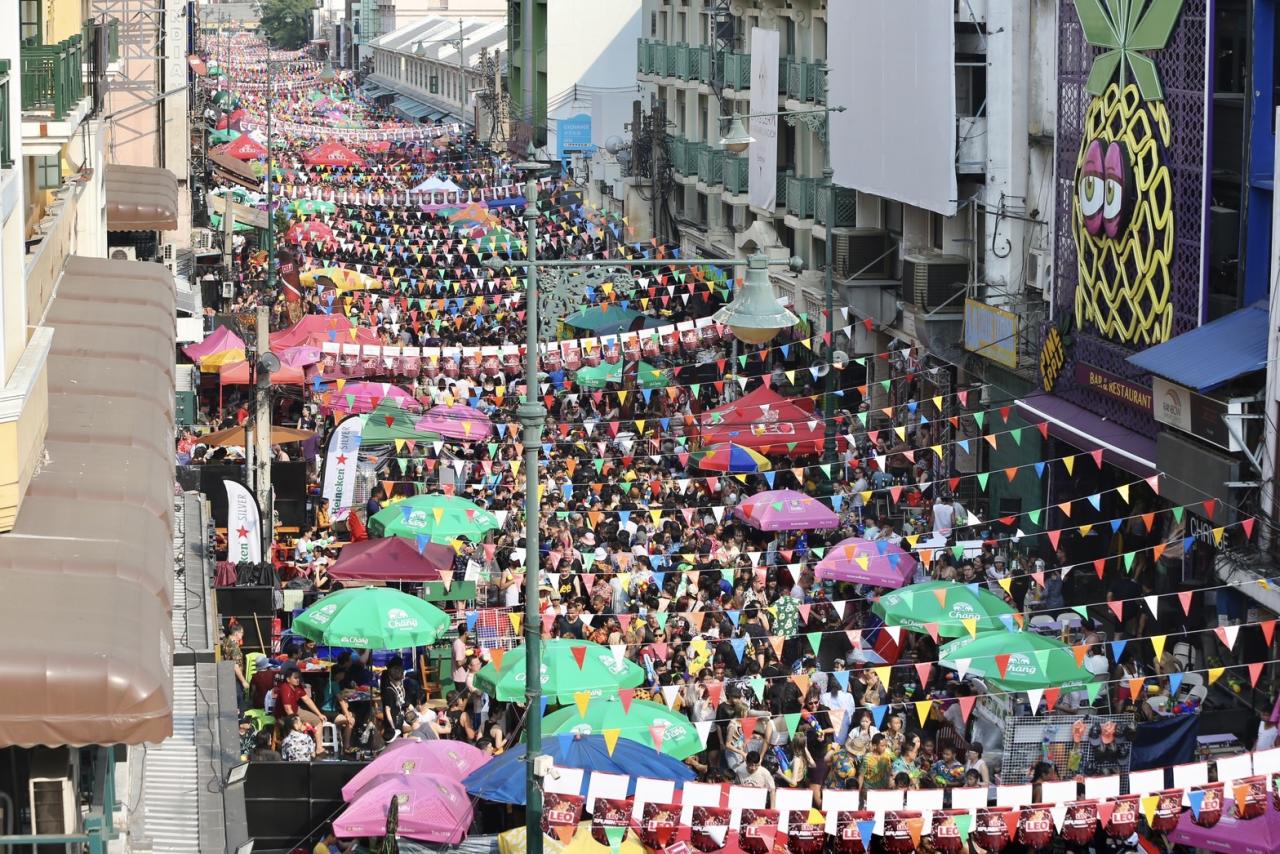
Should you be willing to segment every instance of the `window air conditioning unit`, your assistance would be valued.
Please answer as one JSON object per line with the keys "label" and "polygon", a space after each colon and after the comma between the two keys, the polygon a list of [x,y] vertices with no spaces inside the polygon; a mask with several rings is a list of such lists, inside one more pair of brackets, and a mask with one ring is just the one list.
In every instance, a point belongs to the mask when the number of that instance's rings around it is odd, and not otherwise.
{"label": "window air conditioning unit", "polygon": [[109,249],[109,258],[113,260],[122,260],[137,261],[137,252],[136,247],[113,247]]}
{"label": "window air conditioning unit", "polygon": [[1029,250],[1026,271],[1026,284],[1030,288],[1040,291],[1043,299],[1052,303],[1054,295],[1054,280],[1050,253],[1045,247],[1036,247]]}
{"label": "window air conditioning unit", "polygon": [[891,245],[888,234],[884,229],[869,227],[857,227],[836,234],[833,248],[834,274],[841,278],[888,279],[893,277],[894,252],[888,251]]}
{"label": "window air conditioning unit", "polygon": [[220,292],[223,299],[232,299],[234,296],[234,283],[231,281],[225,281],[221,283],[221,288]]}
{"label": "window air conditioning unit", "polygon": [[80,833],[77,785],[80,777],[79,750],[65,748],[36,748],[31,755],[28,786],[32,829],[34,834],[67,835]]}
{"label": "window air conditioning unit", "polygon": [[921,309],[932,310],[944,305],[957,311],[963,310],[963,305],[957,297],[966,290],[969,277],[969,261],[962,256],[948,255],[917,255],[904,255],[902,284],[903,299]]}
{"label": "window air conditioning unit", "polygon": [[206,253],[216,251],[215,243],[213,233],[210,229],[200,228],[196,228],[192,230],[192,245],[194,250],[201,253]]}

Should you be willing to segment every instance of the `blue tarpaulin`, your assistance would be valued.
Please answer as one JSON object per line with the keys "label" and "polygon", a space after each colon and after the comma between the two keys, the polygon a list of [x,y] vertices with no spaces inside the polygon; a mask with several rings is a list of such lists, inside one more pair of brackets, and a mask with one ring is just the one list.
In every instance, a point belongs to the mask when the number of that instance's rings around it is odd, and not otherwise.
{"label": "blue tarpaulin", "polygon": [[1138,725],[1130,763],[1131,770],[1144,770],[1185,764],[1193,761],[1200,727],[1200,717],[1197,713],[1173,716],[1156,721]]}
{"label": "blue tarpaulin", "polygon": [[1240,376],[1264,369],[1266,365],[1268,345],[1268,305],[1264,302],[1259,302],[1128,357],[1128,362],[1138,367],[1197,392],[1210,391]]}

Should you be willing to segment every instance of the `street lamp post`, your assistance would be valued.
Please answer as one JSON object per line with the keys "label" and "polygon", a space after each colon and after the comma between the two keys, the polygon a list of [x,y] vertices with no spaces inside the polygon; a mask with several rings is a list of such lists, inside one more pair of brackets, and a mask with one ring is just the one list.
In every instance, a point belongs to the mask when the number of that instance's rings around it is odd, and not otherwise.
{"label": "street lamp post", "polygon": [[[836,195],[831,162],[831,148],[829,137],[823,144],[823,159],[822,182],[827,201],[826,237],[824,241],[824,288],[826,321],[825,326],[826,350],[828,363],[824,381],[823,409],[825,426],[823,458],[826,463],[835,462],[836,452],[834,413],[834,376],[831,355],[834,350],[834,308],[833,247],[832,231],[835,219]],[[790,124],[796,120],[813,119],[821,116],[825,122],[828,113],[845,111],[844,106],[733,116],[728,134],[720,141],[723,147],[734,153],[743,153],[753,141],[743,124],[743,119],[777,117],[788,119]]]}

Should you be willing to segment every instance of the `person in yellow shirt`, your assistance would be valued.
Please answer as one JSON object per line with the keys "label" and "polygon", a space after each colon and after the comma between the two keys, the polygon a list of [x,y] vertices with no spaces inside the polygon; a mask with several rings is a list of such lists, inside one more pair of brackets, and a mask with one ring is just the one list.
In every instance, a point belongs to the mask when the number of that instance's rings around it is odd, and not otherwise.
{"label": "person in yellow shirt", "polygon": [[348,854],[355,849],[355,840],[343,843],[339,841],[330,825],[326,829],[323,836],[315,845],[312,850],[312,854]]}

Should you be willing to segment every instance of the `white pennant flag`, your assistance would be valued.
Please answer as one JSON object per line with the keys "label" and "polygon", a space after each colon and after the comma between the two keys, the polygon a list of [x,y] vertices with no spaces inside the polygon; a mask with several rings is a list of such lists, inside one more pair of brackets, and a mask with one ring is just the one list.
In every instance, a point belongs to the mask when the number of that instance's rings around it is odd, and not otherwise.
{"label": "white pennant flag", "polygon": [[1219,627],[1218,631],[1223,642],[1227,645],[1229,650],[1233,650],[1239,630],[1239,625],[1231,625],[1227,626]]}
{"label": "white pennant flag", "polygon": [[711,726],[713,721],[696,721],[695,727],[704,750],[706,748]]}
{"label": "white pennant flag", "polygon": [[972,660],[971,658],[959,658],[954,661],[959,679],[963,679],[967,673]]}
{"label": "white pennant flag", "polygon": [[1050,811],[1055,825],[1056,830],[1061,831],[1064,823],[1068,807],[1064,804],[1056,804],[1050,807]]}
{"label": "white pennant flag", "polygon": [[492,513],[497,520],[500,527],[504,527],[509,511],[505,510],[493,510]]}
{"label": "white pennant flag", "polygon": [[1148,595],[1143,597],[1146,604],[1153,617],[1158,617],[1157,611],[1158,605],[1158,595]]}
{"label": "white pennant flag", "polygon": [[679,689],[677,686],[668,685],[666,686],[662,686],[662,694],[665,702],[669,709],[673,709],[675,700]]}
{"label": "white pennant flag", "polygon": [[610,649],[618,667],[624,667],[627,644],[611,644]]}
{"label": "white pennant flag", "polygon": [[1037,715],[1044,692],[1043,688],[1027,689],[1028,699],[1032,715]]}
{"label": "white pennant flag", "polygon": [[885,630],[896,646],[900,646],[901,635],[903,630],[901,626],[884,626]]}

